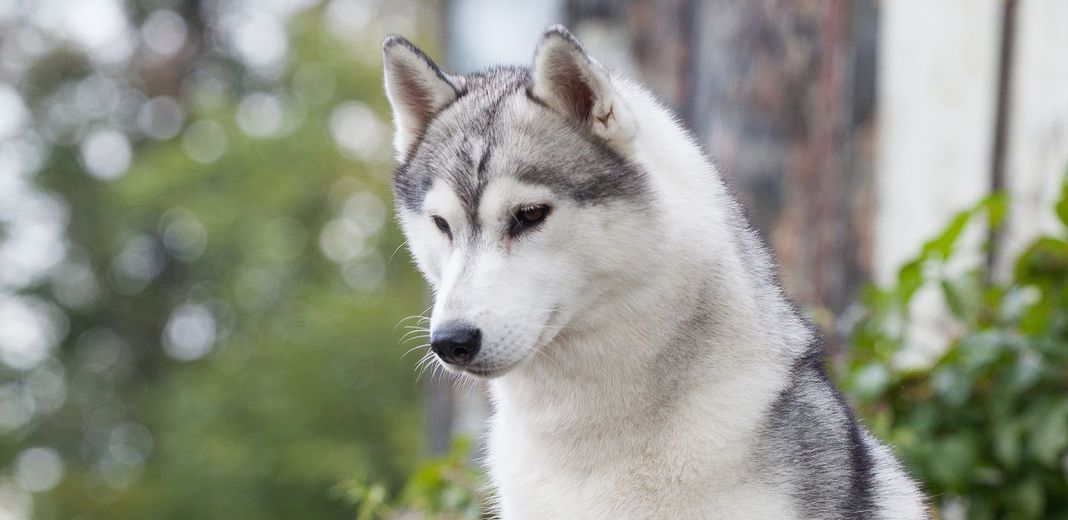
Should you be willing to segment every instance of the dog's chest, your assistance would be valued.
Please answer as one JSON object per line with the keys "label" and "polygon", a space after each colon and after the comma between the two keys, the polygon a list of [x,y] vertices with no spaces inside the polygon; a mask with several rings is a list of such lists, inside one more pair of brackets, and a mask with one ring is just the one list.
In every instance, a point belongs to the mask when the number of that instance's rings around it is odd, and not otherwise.
{"label": "dog's chest", "polygon": [[689,447],[681,447],[672,440],[660,439],[661,445],[640,443],[644,448],[611,441],[556,445],[526,438],[498,427],[491,434],[489,461],[503,520],[566,518],[791,518],[793,514],[788,497],[740,470],[745,466],[698,449],[700,445],[692,442]]}

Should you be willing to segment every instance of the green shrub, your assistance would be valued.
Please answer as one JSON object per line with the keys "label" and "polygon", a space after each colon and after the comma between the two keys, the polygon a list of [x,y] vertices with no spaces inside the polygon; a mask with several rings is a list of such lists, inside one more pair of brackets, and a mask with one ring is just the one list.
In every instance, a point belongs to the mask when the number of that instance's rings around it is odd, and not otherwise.
{"label": "green shrub", "polygon": [[482,511],[486,501],[482,492],[485,488],[484,475],[469,460],[470,442],[465,439],[456,441],[449,455],[425,462],[411,475],[401,492],[393,497],[386,486],[380,483],[367,484],[358,479],[351,479],[340,483],[333,489],[337,496],[357,510],[356,520],[478,520],[484,517]]}
{"label": "green shrub", "polygon": [[[984,265],[958,275],[946,264],[964,249],[959,240],[967,226],[985,215],[988,226],[998,226],[1006,209],[1003,197],[992,197],[959,214],[940,235],[926,244],[917,258],[903,266],[893,286],[869,289],[864,298],[864,314],[853,330],[852,352],[840,375],[846,391],[854,397],[861,415],[878,436],[891,442],[914,474],[922,480],[934,504],[964,511],[968,519],[1009,519],[1068,518],[1068,240],[1068,233],[1038,238],[1017,258],[1008,280],[998,280]],[[933,364],[925,368],[902,368],[897,362],[899,353],[909,347],[910,304],[923,286],[936,286],[953,319],[949,328],[955,331]],[[1061,221],[1068,225],[1068,177],[1056,210]]]}

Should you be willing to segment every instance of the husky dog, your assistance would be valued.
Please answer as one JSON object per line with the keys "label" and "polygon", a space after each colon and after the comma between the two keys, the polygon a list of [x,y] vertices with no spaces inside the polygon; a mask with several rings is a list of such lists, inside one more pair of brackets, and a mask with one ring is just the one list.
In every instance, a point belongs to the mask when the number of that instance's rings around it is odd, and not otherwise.
{"label": "husky dog", "polygon": [[383,44],[386,91],[394,112],[397,168],[392,176],[398,215],[415,260],[434,290],[430,347],[447,370],[489,380],[493,408],[487,461],[503,519],[654,518],[683,519],[926,519],[924,497],[887,448],[861,427],[823,370],[819,339],[782,292],[772,260],[712,165],[674,115],[645,90],[594,61],[566,29],[554,25],[540,39],[531,68],[503,67],[465,76],[445,72],[406,39],[391,35]]}

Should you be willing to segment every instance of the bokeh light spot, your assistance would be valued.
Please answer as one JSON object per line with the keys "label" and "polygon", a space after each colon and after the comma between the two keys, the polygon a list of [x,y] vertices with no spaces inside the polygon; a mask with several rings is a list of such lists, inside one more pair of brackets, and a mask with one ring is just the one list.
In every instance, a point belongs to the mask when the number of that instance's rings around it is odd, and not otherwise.
{"label": "bokeh light spot", "polygon": [[95,327],[87,330],[79,335],[75,345],[77,354],[82,366],[91,371],[101,372],[111,369],[121,357],[126,347],[125,341],[112,330],[101,327]]}
{"label": "bokeh light spot", "polygon": [[112,128],[100,128],[92,130],[82,141],[80,149],[82,162],[88,172],[93,176],[102,180],[113,180],[123,175],[127,170],[130,164],[132,156],[132,150],[128,138],[121,132]]}
{"label": "bokeh light spot", "polygon": [[54,449],[46,447],[35,447],[25,450],[19,454],[16,464],[16,473],[17,479],[22,487],[31,492],[43,492],[54,488],[62,478],[64,470],[63,462],[59,455]]}
{"label": "bokeh light spot", "polygon": [[115,427],[109,435],[107,453],[119,462],[128,466],[138,466],[142,465],[152,449],[153,443],[153,438],[147,427],[135,422],[126,422]]}
{"label": "bokeh light spot", "polygon": [[33,517],[33,497],[16,479],[10,478],[0,479],[0,519],[5,520],[25,520]]}
{"label": "bokeh light spot", "polygon": [[212,121],[205,120],[195,122],[187,128],[182,137],[182,145],[186,154],[196,162],[205,164],[212,163],[221,158],[226,151],[228,144],[227,136],[221,125]]}
{"label": "bokeh light spot", "polygon": [[205,357],[212,349],[216,339],[217,327],[215,318],[211,311],[203,304],[183,304],[173,311],[164,331],[163,346],[166,353],[177,360],[190,361]]}
{"label": "bokeh light spot", "polygon": [[251,66],[264,68],[277,67],[283,61],[288,45],[284,28],[277,22],[266,17],[260,16],[253,16],[236,25],[232,39],[233,45],[241,59]]}
{"label": "bokeh light spot", "polygon": [[164,140],[172,138],[181,131],[184,120],[184,111],[174,98],[167,96],[160,96],[152,99],[141,106],[138,116],[138,126],[145,135],[158,140]]}
{"label": "bokeh light spot", "polygon": [[342,263],[350,261],[365,254],[368,250],[367,233],[355,221],[344,218],[335,218],[325,225],[320,235],[320,249],[326,257],[335,262]]}
{"label": "bokeh light spot", "polygon": [[44,360],[55,346],[66,334],[67,325],[65,315],[53,305],[33,297],[0,294],[0,324],[4,324],[0,329],[0,360],[13,369],[28,370]]}
{"label": "bokeh light spot", "polygon": [[128,294],[137,293],[159,274],[163,267],[164,259],[155,241],[147,235],[138,235],[128,240],[121,251],[112,261],[112,273],[118,289]]}
{"label": "bokeh light spot", "polygon": [[28,111],[24,103],[22,98],[17,91],[8,84],[0,82],[0,139],[10,137],[18,133],[25,123],[28,117]]}
{"label": "bokeh light spot", "polygon": [[141,28],[141,37],[146,47],[156,54],[163,56],[170,56],[178,52],[184,45],[187,35],[187,29],[185,21],[181,16],[169,9],[158,9],[149,14]]}
{"label": "bokeh light spot", "polygon": [[253,93],[242,99],[238,107],[236,117],[239,126],[246,134],[253,137],[264,138],[276,136],[281,132],[283,126],[285,114],[284,109],[278,97],[263,93]]}
{"label": "bokeh light spot", "polygon": [[369,234],[375,234],[383,227],[387,213],[386,206],[378,196],[370,192],[360,191],[350,196],[343,206],[342,213],[345,218],[353,221]]}
{"label": "bokeh light spot", "polygon": [[370,108],[360,102],[350,101],[337,106],[331,114],[330,119],[331,134],[338,148],[344,155],[353,159],[364,161],[382,158],[384,128]]}
{"label": "bokeh light spot", "polygon": [[52,292],[58,302],[69,308],[84,308],[95,302],[99,295],[99,284],[92,269],[83,262],[65,262],[57,267],[51,274]]}
{"label": "bokeh light spot", "polygon": [[31,396],[23,391],[17,383],[10,383],[0,387],[0,431],[11,431],[26,425],[32,418],[35,411],[35,407]]}
{"label": "bokeh light spot", "polygon": [[173,208],[165,213],[161,219],[163,230],[162,243],[174,257],[184,261],[196,260],[204,251],[207,241],[207,231],[205,227],[193,212],[183,208]]}
{"label": "bokeh light spot", "polygon": [[342,275],[346,283],[352,288],[363,291],[369,291],[380,287],[384,279],[386,271],[385,260],[376,252],[358,259],[342,266]]}
{"label": "bokeh light spot", "polygon": [[62,364],[56,358],[52,358],[30,372],[25,381],[25,386],[33,400],[37,413],[48,414],[57,411],[65,402],[67,394],[67,388]]}

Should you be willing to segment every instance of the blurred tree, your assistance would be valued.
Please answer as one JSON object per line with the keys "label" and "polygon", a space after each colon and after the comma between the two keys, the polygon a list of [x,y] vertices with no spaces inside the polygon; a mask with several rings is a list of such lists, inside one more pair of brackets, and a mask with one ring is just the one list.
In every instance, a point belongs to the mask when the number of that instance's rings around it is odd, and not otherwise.
{"label": "blurred tree", "polygon": [[[0,221],[18,234],[0,234],[0,272],[14,273],[19,258],[40,257],[38,268],[0,283],[0,444],[5,477],[0,479],[0,507],[16,518],[32,515],[36,518],[346,518],[345,502],[329,492],[334,484],[355,474],[399,487],[421,453],[420,395],[412,368],[416,355],[404,359],[396,340],[420,319],[400,320],[424,308],[424,286],[414,274],[389,210],[389,136],[378,61],[380,40],[387,30],[418,33],[428,7],[412,2],[379,3],[355,1],[197,2],[93,0],[88,6],[24,5],[0,17],[0,116],[7,96],[27,113],[11,136],[0,133],[0,151],[21,161],[5,164],[0,180],[0,200],[24,201],[13,215],[0,210]],[[48,226],[55,229],[54,245],[19,244],[15,239]]]}

